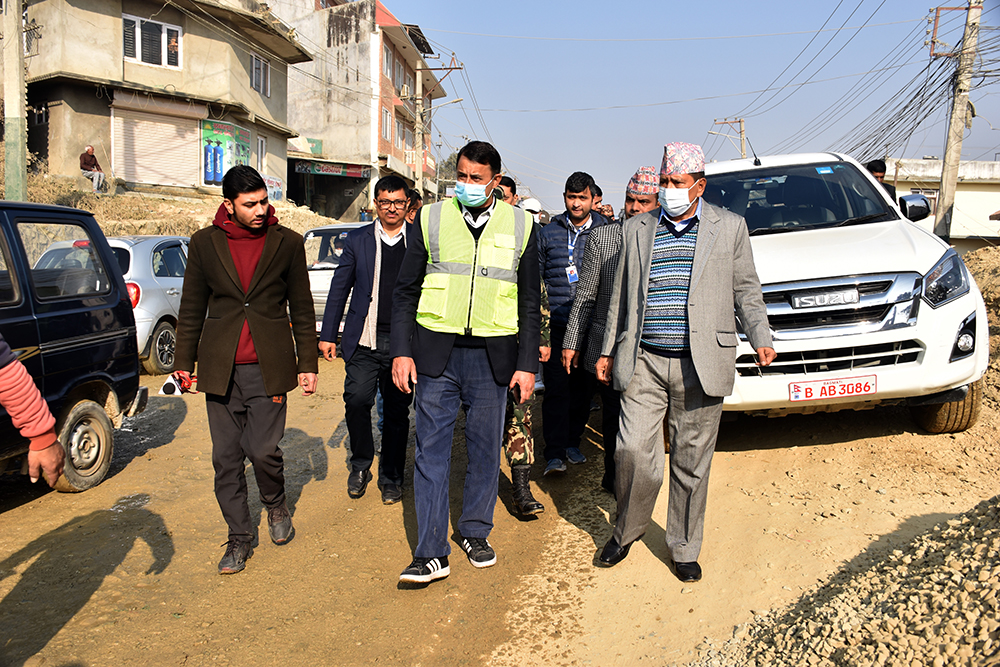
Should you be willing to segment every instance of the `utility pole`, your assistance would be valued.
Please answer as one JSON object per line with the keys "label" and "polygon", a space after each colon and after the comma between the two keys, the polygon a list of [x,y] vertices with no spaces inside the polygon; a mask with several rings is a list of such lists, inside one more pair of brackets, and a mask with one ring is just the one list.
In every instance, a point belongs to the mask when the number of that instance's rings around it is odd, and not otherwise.
{"label": "utility pole", "polygon": [[[425,157],[424,134],[424,98],[422,77],[421,73],[428,71],[444,71],[448,72],[428,93],[432,92],[451,72],[463,68],[463,65],[457,64],[453,54],[450,66],[436,68],[422,67],[415,67],[416,89],[415,93],[416,116],[414,127],[415,141],[418,155],[417,164],[417,174],[415,180],[416,189],[422,198],[424,194],[423,186],[424,176]],[[462,101],[461,97],[453,102]]]}
{"label": "utility pole", "polygon": [[949,126],[943,163],[934,233],[946,241],[950,240],[951,227],[964,132],[967,126],[968,100],[978,38],[980,18],[983,5],[981,0],[969,0],[966,23],[955,80]]}
{"label": "utility pole", "polygon": [[22,0],[4,0],[3,5],[4,123],[5,141],[5,199],[13,201],[27,201],[26,187],[27,155],[25,66],[23,40]]}
{"label": "utility pole", "polygon": [[[741,118],[739,119],[735,119],[731,121],[727,119],[722,121],[715,120],[714,125],[727,125],[732,126],[739,125],[740,146],[741,158],[746,158],[746,145],[745,120]],[[722,134],[720,133],[709,132],[713,134]],[[729,135],[721,135],[725,136],[729,137]]]}

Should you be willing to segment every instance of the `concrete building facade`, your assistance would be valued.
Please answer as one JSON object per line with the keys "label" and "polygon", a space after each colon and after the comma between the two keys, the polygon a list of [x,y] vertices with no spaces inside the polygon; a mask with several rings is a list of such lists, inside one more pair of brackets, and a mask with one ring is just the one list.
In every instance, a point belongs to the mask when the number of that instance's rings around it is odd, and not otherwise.
{"label": "concrete building facade", "polygon": [[[391,174],[399,175],[413,188],[419,168],[424,170],[424,200],[429,200],[436,192],[434,159],[431,153],[430,112],[432,102],[445,96],[445,90],[423,59],[433,52],[417,26],[403,24],[377,0],[279,0],[272,7],[276,14],[296,30],[296,35],[314,55],[314,61],[304,65],[289,78],[288,122],[301,136],[289,142],[289,197],[321,214],[347,221],[370,219],[373,209],[373,185],[380,177]],[[417,146],[415,98],[419,74],[424,94],[424,146]]]}
{"label": "concrete building facade", "polygon": [[[1000,221],[989,219],[1000,207],[1000,162],[986,161],[962,161],[960,165],[952,219],[951,242],[960,253],[1000,243]],[[886,159],[887,170],[885,181],[896,186],[897,196],[915,193],[925,194],[931,202],[932,213],[936,214],[943,162],[936,159]],[[920,224],[933,232],[933,217]]]}
{"label": "concrete building facade", "polygon": [[287,124],[287,65],[309,61],[310,55],[295,39],[290,30],[254,0],[229,0],[230,5],[210,0],[171,0],[167,3],[140,0],[40,0],[28,3],[28,21],[41,27],[29,32],[26,40],[29,150],[45,160],[50,174],[79,177],[79,156],[89,143],[107,175],[129,186],[219,188],[223,171],[238,163],[258,168],[279,195],[287,172],[286,141],[297,135]]}

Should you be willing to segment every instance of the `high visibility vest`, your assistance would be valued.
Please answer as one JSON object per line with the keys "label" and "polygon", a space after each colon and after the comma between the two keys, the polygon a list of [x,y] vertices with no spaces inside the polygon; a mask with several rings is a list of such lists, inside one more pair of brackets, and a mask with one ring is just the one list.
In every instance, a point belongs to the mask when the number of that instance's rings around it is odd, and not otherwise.
{"label": "high visibility vest", "polygon": [[424,243],[428,253],[428,264],[417,309],[416,322],[431,331],[487,337],[507,336],[518,333],[518,305],[517,270],[530,236],[524,212],[498,200],[477,242],[468,228],[456,197],[428,207],[428,215],[422,230]]}

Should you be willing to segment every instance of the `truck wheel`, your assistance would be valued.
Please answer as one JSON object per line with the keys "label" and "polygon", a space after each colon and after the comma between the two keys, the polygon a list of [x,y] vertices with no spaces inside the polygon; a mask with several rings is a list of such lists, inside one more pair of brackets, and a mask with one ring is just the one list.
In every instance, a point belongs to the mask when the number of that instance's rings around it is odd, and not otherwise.
{"label": "truck wheel", "polygon": [[143,366],[150,375],[163,375],[172,373],[174,368],[174,359],[176,336],[174,327],[168,322],[162,321],[155,327],[153,331],[149,357],[143,361]]}
{"label": "truck wheel", "polygon": [[970,428],[977,420],[981,407],[983,391],[983,380],[981,379],[969,385],[969,390],[963,400],[939,404],[911,407],[911,414],[916,423],[925,430],[935,434],[960,432]]}
{"label": "truck wheel", "polygon": [[82,400],[72,407],[59,430],[59,439],[66,452],[64,472],[57,482],[55,489],[62,492],[80,492],[98,485],[105,477],[110,467],[113,449],[113,427],[103,408],[93,401]]}

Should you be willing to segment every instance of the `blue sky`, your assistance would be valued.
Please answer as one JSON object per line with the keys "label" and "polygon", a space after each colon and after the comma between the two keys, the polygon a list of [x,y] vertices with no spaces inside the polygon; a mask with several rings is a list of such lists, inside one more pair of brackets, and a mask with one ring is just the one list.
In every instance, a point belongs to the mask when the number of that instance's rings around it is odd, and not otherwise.
{"label": "blue sky", "polygon": [[[685,3],[671,2],[547,2],[516,0],[491,4],[449,1],[383,0],[401,22],[418,24],[446,63],[453,54],[466,68],[446,79],[448,99],[465,98],[433,113],[433,139],[445,157],[469,138],[491,140],[504,158],[506,170],[550,210],[561,210],[563,183],[572,171],[590,172],[605,191],[605,202],[621,208],[625,184],[639,165],[659,165],[664,142],[688,141],[704,145],[709,158],[723,160],[739,157],[738,148],[725,139],[708,134],[717,118],[745,116],[748,136],[758,154],[846,149],[863,134],[854,130],[877,117],[873,112],[899,95],[909,81],[921,77],[929,62],[927,5],[905,0],[855,0]],[[1000,145],[1000,87],[986,80],[970,94],[978,115],[966,135],[962,159],[993,160]],[[939,103],[894,158],[943,154],[947,105]],[[951,46],[960,41],[965,12],[944,13],[939,38]],[[1000,39],[988,26],[1000,26],[1000,0],[985,0],[981,39]],[[787,87],[759,95],[759,91],[809,81],[808,85]],[[864,78],[857,75],[888,68]]]}

